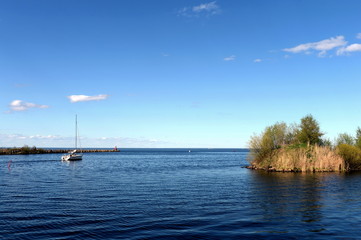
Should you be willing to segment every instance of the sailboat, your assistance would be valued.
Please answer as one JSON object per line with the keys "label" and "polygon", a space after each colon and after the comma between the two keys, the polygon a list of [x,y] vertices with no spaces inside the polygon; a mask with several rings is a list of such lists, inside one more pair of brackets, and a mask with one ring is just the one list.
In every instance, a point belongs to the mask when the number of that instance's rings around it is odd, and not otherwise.
{"label": "sailboat", "polygon": [[77,119],[77,114],[75,117],[75,149],[71,151],[67,154],[62,156],[61,159],[64,161],[73,161],[82,160],[82,157],[83,155],[80,148],[80,152],[77,148],[78,136]]}

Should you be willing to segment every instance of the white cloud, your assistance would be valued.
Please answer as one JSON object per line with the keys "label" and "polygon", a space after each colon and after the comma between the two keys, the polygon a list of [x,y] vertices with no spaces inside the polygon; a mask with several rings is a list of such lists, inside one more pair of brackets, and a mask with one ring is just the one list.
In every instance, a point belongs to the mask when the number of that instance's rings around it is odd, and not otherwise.
{"label": "white cloud", "polygon": [[216,1],[211,1],[213,2],[205,3],[196,6],[190,7],[185,7],[178,11],[178,15],[189,17],[198,16],[204,15],[207,16],[218,14],[221,12],[220,8],[216,3]]}
{"label": "white cloud", "polygon": [[360,44],[354,43],[356,44],[352,44],[345,47],[341,48],[337,51],[337,55],[342,55],[347,54],[353,52],[361,51],[361,44]]}
{"label": "white cloud", "polygon": [[53,139],[55,140],[64,139],[63,137],[52,135],[42,135],[36,134],[38,135],[33,135],[26,137],[23,138],[36,139]]}
{"label": "white cloud", "polygon": [[0,135],[2,138],[13,139],[50,139],[57,140],[68,139],[63,137],[54,135],[40,135],[38,134],[34,135],[30,135],[12,134],[2,134]]}
{"label": "white cloud", "polygon": [[25,111],[32,108],[47,108],[50,107],[46,105],[42,105],[31,103],[25,102],[21,100],[13,100],[9,105],[10,111]]}
{"label": "white cloud", "polygon": [[361,39],[361,33],[358,33],[356,36],[357,39]]}
{"label": "white cloud", "polygon": [[99,95],[92,96],[82,95],[73,95],[67,96],[72,103],[78,102],[89,101],[95,101],[104,100],[108,98],[110,96],[105,94],[101,94]]}
{"label": "white cloud", "polygon": [[326,55],[328,51],[337,48],[339,48],[346,45],[348,43],[345,40],[344,36],[339,36],[335,37],[332,37],[328,39],[323,40],[316,42],[301,44],[292,48],[286,48],[282,50],[284,51],[294,53],[300,53],[302,52],[308,54],[308,53],[312,53],[312,51],[318,51],[318,56],[322,57]]}
{"label": "white cloud", "polygon": [[361,44],[352,44],[350,45],[345,48],[346,51],[350,52],[361,51]]}
{"label": "white cloud", "polygon": [[257,63],[264,61],[261,59],[255,59],[254,62]]}
{"label": "white cloud", "polygon": [[0,132],[0,146],[7,147],[12,147],[16,146],[20,147],[26,145],[30,146],[45,147],[70,147],[73,142],[73,137],[66,137],[55,135],[43,135],[37,134],[33,135],[11,134],[1,134]]}
{"label": "white cloud", "polygon": [[222,60],[227,61],[233,61],[237,58],[236,57],[235,55],[230,55],[232,56],[226,57]]}
{"label": "white cloud", "polygon": [[198,5],[199,6],[194,6],[192,9],[193,12],[208,12],[213,13],[211,14],[217,13],[218,9],[219,11],[219,7],[216,3],[216,1],[211,2],[207,3],[206,3]]}

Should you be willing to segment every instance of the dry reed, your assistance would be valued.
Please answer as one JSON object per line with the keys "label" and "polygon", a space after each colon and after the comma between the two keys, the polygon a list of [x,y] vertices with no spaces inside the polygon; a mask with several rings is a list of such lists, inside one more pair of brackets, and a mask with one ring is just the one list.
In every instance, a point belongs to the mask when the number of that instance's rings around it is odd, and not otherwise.
{"label": "dry reed", "polygon": [[254,164],[255,167],[264,168],[275,171],[291,171],[314,172],[346,171],[346,165],[344,159],[339,155],[335,151],[328,147],[323,147],[315,145],[305,148],[288,149],[287,147],[284,147],[275,151],[275,153],[272,159],[267,159],[263,161],[258,164]]}

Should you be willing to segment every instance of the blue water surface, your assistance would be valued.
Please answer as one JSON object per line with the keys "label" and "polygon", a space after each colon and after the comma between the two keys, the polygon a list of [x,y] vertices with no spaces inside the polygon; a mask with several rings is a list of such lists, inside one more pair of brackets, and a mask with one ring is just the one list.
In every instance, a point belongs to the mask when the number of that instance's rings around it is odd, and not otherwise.
{"label": "blue water surface", "polygon": [[82,161],[72,162],[61,162],[59,154],[4,156],[0,156],[0,239],[330,239],[358,239],[361,235],[361,173],[268,173],[246,169],[248,151],[237,149],[151,149],[125,149],[120,152],[102,153],[85,153]]}

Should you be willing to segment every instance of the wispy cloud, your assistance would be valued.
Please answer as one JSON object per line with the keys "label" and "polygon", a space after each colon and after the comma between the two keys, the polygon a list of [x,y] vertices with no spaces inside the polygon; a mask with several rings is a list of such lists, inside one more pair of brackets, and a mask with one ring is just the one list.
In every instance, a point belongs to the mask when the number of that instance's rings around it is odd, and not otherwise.
{"label": "wispy cloud", "polygon": [[22,83],[18,83],[13,86],[16,88],[24,88],[30,86],[27,84]]}
{"label": "wispy cloud", "polygon": [[110,96],[105,94],[101,94],[99,95],[92,96],[82,95],[73,95],[67,96],[70,101],[70,102],[74,103],[76,102],[91,101],[95,101],[104,100],[108,98]]}
{"label": "wispy cloud", "polygon": [[9,105],[10,111],[8,112],[12,112],[25,111],[32,108],[40,108],[42,109],[50,107],[46,105],[42,105],[26,102],[25,102],[21,100],[13,100]]}
{"label": "wispy cloud", "polygon": [[[141,137],[137,138],[123,137],[81,137],[82,147],[109,148],[116,146],[121,146],[122,148],[135,147],[171,147],[176,145],[174,143],[164,140],[153,138],[147,138]],[[0,134],[0,146],[10,147],[27,145],[31,146],[44,147],[71,147],[73,136],[46,135],[36,134],[32,135],[14,134]]]}
{"label": "wispy cloud", "polygon": [[328,51],[342,47],[346,45],[347,45],[347,41],[345,40],[344,36],[339,36],[335,37],[332,37],[328,39],[323,40],[316,42],[307,43],[301,44],[291,48],[286,48],[282,50],[284,51],[294,53],[301,53],[310,54],[314,52],[317,52],[319,57],[322,57],[326,55]]}
{"label": "wispy cloud", "polygon": [[67,138],[55,135],[38,135],[40,134],[33,135],[29,135],[11,134],[3,134],[2,137],[5,137],[9,139],[26,139],[31,140],[29,139],[40,140],[44,139],[53,140],[60,140],[69,139],[71,138]]}
{"label": "wispy cloud", "polygon": [[208,12],[213,14],[217,13],[218,9],[219,11],[219,7],[216,3],[216,1],[211,2],[202,4],[201,4],[197,6],[195,6],[192,8],[193,12]]}
{"label": "wispy cloud", "polygon": [[237,58],[236,57],[235,55],[231,55],[231,56],[226,57],[222,60],[227,61],[233,61]]}
{"label": "wispy cloud", "polygon": [[352,44],[345,47],[341,48],[337,51],[337,55],[343,55],[348,54],[352,52],[354,52],[361,51],[361,44],[354,43],[356,44]]}
{"label": "wispy cloud", "polygon": [[0,145],[5,147],[22,146],[27,145],[31,146],[46,147],[66,147],[71,142],[72,142],[73,137],[64,137],[56,135],[43,135],[37,134],[33,135],[13,134],[0,134]]}
{"label": "wispy cloud", "polygon": [[204,3],[196,6],[190,7],[185,7],[178,11],[178,15],[183,16],[189,17],[196,16],[202,16],[200,15],[209,16],[219,14],[221,11],[220,7],[217,5],[216,1],[211,1],[213,2]]}
{"label": "wispy cloud", "polygon": [[[344,36],[338,36],[316,42],[301,44],[292,48],[286,48],[282,50],[286,52],[297,53],[303,53],[309,55],[316,53],[318,57],[333,56],[328,52],[331,51],[338,56],[345,55],[349,55],[353,52],[361,52],[361,44],[359,43],[348,44]],[[356,38],[361,39],[361,33],[356,34]],[[286,55],[288,59],[288,57],[290,56]]]}
{"label": "wispy cloud", "polygon": [[47,139],[62,140],[66,138],[60,136],[54,135],[42,135],[36,134],[38,135],[31,135],[27,137],[30,139]]}
{"label": "wispy cloud", "polygon": [[90,142],[96,146],[109,147],[113,146],[132,147],[167,147],[172,146],[172,143],[168,141],[160,140],[162,139],[150,138],[145,138],[141,137],[141,138],[119,137],[101,137],[97,138],[89,139],[84,139]]}
{"label": "wispy cloud", "polygon": [[256,59],[252,62],[257,63],[259,63],[263,61],[262,59]]}

